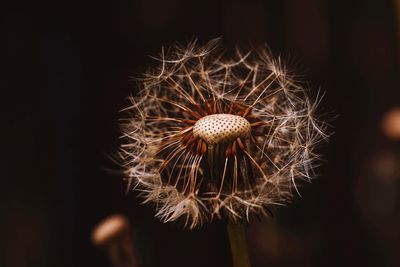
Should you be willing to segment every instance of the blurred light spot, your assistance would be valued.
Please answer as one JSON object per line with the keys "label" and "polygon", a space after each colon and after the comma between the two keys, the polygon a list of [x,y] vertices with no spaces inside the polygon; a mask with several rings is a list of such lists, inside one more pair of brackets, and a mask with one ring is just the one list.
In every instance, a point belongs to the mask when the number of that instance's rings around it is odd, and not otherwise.
{"label": "blurred light spot", "polygon": [[397,107],[387,112],[384,116],[382,122],[382,128],[383,132],[389,139],[396,140],[400,140],[400,107]]}

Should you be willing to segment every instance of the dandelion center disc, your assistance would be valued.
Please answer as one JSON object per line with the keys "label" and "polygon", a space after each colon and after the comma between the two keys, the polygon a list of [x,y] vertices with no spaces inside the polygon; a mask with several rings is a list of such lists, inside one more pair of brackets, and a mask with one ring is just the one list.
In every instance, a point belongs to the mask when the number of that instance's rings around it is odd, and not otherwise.
{"label": "dandelion center disc", "polygon": [[250,135],[251,131],[251,126],[249,122],[244,118],[240,116],[229,114],[212,114],[204,117],[197,121],[193,129],[193,135],[201,139],[210,145],[214,144],[223,143],[227,143],[233,141],[239,137],[246,137]]}

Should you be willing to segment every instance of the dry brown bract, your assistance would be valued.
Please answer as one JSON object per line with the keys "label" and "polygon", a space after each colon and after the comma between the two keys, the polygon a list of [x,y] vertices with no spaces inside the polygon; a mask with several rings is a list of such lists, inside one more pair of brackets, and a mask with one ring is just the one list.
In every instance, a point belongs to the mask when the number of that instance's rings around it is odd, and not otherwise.
{"label": "dry brown bract", "polygon": [[218,52],[218,41],[213,40],[202,48],[193,43],[185,47],[177,47],[166,54],[162,53],[157,68],[148,71],[143,79],[139,79],[140,94],[131,98],[132,105],[126,109],[126,117],[123,121],[123,144],[120,152],[130,188],[140,190],[146,202],[156,202],[157,216],[166,222],[183,217],[187,225],[192,228],[208,220],[225,217],[234,220],[248,219],[251,214],[265,214],[269,206],[286,203],[292,198],[297,180],[310,180],[313,161],[319,156],[314,153],[315,145],[324,137],[324,125],[313,116],[318,101],[310,101],[302,87],[295,83],[279,59],[273,59],[266,50],[243,54],[238,50],[234,59],[225,59],[223,53]]}

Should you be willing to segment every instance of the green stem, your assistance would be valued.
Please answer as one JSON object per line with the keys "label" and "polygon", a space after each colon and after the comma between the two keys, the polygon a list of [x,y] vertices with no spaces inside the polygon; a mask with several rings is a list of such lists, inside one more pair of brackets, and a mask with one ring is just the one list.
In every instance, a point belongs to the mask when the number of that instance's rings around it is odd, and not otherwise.
{"label": "green stem", "polygon": [[227,230],[229,238],[231,250],[233,261],[233,267],[251,267],[249,258],[247,245],[245,232],[245,228],[243,224],[233,222],[229,220],[227,226]]}

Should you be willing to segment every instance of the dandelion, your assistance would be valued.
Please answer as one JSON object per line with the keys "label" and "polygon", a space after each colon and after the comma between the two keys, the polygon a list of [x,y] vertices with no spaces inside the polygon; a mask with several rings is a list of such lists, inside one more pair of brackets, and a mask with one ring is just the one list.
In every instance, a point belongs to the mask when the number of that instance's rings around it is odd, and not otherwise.
{"label": "dandelion", "polygon": [[120,152],[129,187],[140,191],[145,203],[155,203],[157,217],[166,223],[181,219],[190,229],[215,219],[227,219],[232,222],[247,221],[254,215],[268,215],[271,206],[287,204],[296,193],[301,182],[312,179],[314,162],[318,157],[314,147],[326,137],[324,124],[317,119],[314,114],[320,98],[315,101],[310,100],[305,89],[295,81],[295,76],[288,71],[279,58],[273,58],[267,49],[243,53],[239,49],[231,59],[219,50],[219,40],[214,40],[203,46],[198,46],[195,41],[185,47],[177,46],[167,52],[162,51],[156,67],[148,70],[142,79],[138,79],[139,95],[130,98],[131,105],[126,110],[122,125],[123,141]]}

